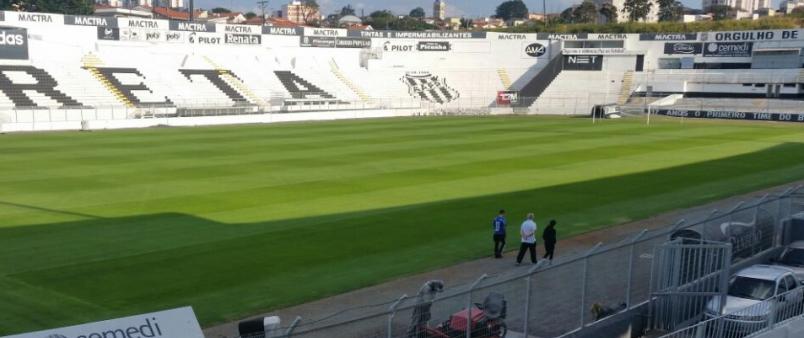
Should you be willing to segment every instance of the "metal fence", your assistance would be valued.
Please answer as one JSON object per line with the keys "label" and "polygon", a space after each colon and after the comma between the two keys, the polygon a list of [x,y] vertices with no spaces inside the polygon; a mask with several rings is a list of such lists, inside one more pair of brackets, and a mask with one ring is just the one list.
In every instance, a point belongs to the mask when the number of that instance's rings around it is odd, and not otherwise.
{"label": "metal fence", "polygon": [[778,324],[797,319],[804,319],[804,287],[800,286],[793,290],[782,293],[765,300],[741,309],[723,314],[707,309],[705,315],[707,319],[697,324],[663,336],[660,338],[696,338],[700,337],[715,338],[741,338],[773,330]]}
{"label": "metal fence", "polygon": [[[739,112],[774,113],[800,113],[804,111],[803,104],[801,100],[767,98],[682,98],[672,105],[660,108],[667,109],[710,111]],[[652,107],[655,109],[660,107]]]}
{"label": "metal fence", "polygon": [[[804,212],[804,189],[796,188],[739,204],[727,211],[702,211],[692,212],[678,222],[656,230],[645,230],[617,243],[605,246],[598,244],[585,253],[552,263],[543,260],[535,266],[491,276],[483,275],[472,283],[456,285],[445,284],[444,290],[427,299],[414,295],[407,295],[374,304],[346,309],[327,317],[314,320],[302,319],[294,329],[287,332],[287,336],[308,338],[327,337],[371,338],[468,337],[494,337],[495,333],[499,334],[499,318],[484,317],[481,310],[490,295],[502,295],[506,301],[503,325],[508,333],[526,333],[526,336],[553,337],[568,336],[592,325],[599,320],[620,311],[637,308],[647,303],[651,297],[651,273],[656,248],[671,239],[681,237],[701,241],[729,242],[734,250],[730,257],[735,264],[754,254],[778,247],[782,243],[782,225],[795,214]],[[474,318],[469,322],[470,330],[466,329],[467,317]],[[423,320],[423,304],[428,309]],[[727,229],[719,232],[715,229]]]}
{"label": "metal fence", "polygon": [[98,105],[82,107],[0,107],[0,123],[30,123],[88,121],[97,120],[101,121],[171,117],[218,116],[253,114],[268,114],[306,112],[321,112],[351,110],[418,110],[427,115],[473,115],[490,114],[495,109],[510,109],[514,112],[527,111],[534,109],[544,113],[566,115],[589,114],[593,102],[608,102],[604,93],[590,92],[582,96],[560,95],[543,99],[538,107],[517,107],[518,102],[534,101],[535,98],[519,97],[516,102],[501,104],[494,97],[484,96],[467,96],[448,102],[435,102],[409,97],[383,98],[374,98],[363,100],[298,99],[293,100],[279,99],[265,99],[265,105],[233,104],[216,100],[199,100],[190,104],[184,104],[180,107],[162,104],[138,104],[135,108],[121,105]]}

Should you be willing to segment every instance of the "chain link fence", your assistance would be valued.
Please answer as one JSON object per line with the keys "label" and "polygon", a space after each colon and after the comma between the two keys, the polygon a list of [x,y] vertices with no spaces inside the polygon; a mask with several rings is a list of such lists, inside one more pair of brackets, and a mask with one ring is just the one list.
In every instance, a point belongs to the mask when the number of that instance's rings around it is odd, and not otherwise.
{"label": "chain link fence", "polygon": [[[646,304],[651,298],[652,271],[655,249],[670,240],[688,240],[729,244],[732,263],[736,263],[782,245],[784,224],[796,214],[804,212],[804,189],[796,188],[739,204],[726,211],[694,212],[675,223],[657,230],[646,230],[611,245],[598,244],[585,253],[552,263],[543,260],[527,269],[493,276],[483,275],[472,283],[453,285],[446,283],[443,292],[434,293],[432,298],[406,294],[397,299],[351,309],[317,320],[302,319],[292,330],[287,330],[280,336],[309,338],[328,337],[372,338],[403,338],[458,337],[493,338],[501,335],[514,336],[552,337],[569,336],[593,325],[602,318]],[[486,302],[498,296],[505,297],[505,308],[502,313],[488,313]],[[713,265],[712,259],[702,259],[696,254],[687,258],[698,264]],[[684,334],[671,337],[695,337]]]}

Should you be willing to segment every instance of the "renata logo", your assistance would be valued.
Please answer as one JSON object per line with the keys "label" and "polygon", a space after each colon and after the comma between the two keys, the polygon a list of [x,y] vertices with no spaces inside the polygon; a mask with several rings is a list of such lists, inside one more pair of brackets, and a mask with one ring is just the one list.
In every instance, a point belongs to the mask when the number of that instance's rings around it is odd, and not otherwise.
{"label": "renata logo", "polygon": [[17,46],[24,45],[24,35],[20,34],[9,33],[3,30],[0,34],[0,45]]}

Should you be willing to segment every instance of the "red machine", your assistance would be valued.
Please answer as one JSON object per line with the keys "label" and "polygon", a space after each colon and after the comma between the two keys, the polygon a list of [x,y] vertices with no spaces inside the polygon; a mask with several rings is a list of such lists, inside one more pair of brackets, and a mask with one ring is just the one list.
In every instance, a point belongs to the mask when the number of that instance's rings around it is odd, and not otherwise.
{"label": "red machine", "polygon": [[459,338],[467,336],[467,328],[471,329],[471,338],[504,338],[507,332],[507,327],[504,320],[506,315],[506,302],[503,296],[497,293],[490,293],[482,304],[475,304],[469,310],[465,309],[452,315],[447,320],[435,327],[431,327],[427,324],[431,316],[430,310],[435,293],[443,291],[443,283],[439,281],[432,281],[425,284],[419,294],[420,302],[414,309],[411,324],[408,330],[408,338]]}

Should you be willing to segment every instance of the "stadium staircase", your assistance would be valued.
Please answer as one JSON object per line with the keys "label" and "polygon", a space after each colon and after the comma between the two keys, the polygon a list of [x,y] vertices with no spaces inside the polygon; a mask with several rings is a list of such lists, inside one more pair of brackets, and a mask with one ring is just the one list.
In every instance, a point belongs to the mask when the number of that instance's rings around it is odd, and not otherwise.
{"label": "stadium staircase", "polygon": [[512,86],[512,82],[508,73],[506,69],[502,68],[501,68],[497,70],[498,75],[502,84],[506,91],[507,90],[511,90]]}
{"label": "stadium staircase", "polygon": [[105,76],[101,74],[98,68],[103,66],[104,62],[96,55],[90,52],[84,56],[81,60],[84,69],[88,70],[93,77],[100,83],[120,102],[129,108],[135,108],[135,104],[123,93],[112,84]]}
{"label": "stadium staircase", "polygon": [[634,72],[630,70],[625,72],[623,76],[621,86],[621,90],[617,102],[618,105],[623,105],[627,103],[631,95],[632,91],[631,91],[633,83],[634,77]]}
{"label": "stadium staircase", "polygon": [[[252,91],[238,78],[230,71],[222,67],[215,62],[210,58],[206,56],[203,56],[203,59],[216,70],[227,83],[232,86],[238,91],[252,102],[261,107],[267,106],[264,100],[263,100],[256,94]],[[225,92],[226,92],[226,88],[218,88]]]}
{"label": "stadium staircase", "polygon": [[800,70],[798,78],[798,83],[804,83],[804,68]]}
{"label": "stadium staircase", "polygon": [[550,85],[557,76],[562,72],[563,66],[563,54],[559,53],[553,57],[543,69],[527,83],[523,87],[520,91],[520,102],[519,107],[524,108],[530,107]]}
{"label": "stadium staircase", "polygon": [[349,79],[340,69],[334,59],[332,59],[329,61],[331,73],[337,78],[364,102],[368,102],[372,100],[369,95],[361,88],[356,84]]}

